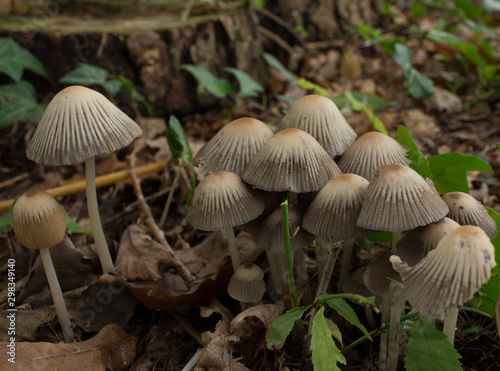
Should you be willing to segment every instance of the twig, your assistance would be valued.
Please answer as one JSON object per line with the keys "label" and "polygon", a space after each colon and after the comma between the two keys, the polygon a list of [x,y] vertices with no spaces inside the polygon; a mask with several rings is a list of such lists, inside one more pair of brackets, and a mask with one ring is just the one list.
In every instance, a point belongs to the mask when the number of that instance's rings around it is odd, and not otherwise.
{"label": "twig", "polygon": [[146,222],[152,231],[155,238],[166,250],[171,258],[171,262],[174,268],[184,281],[189,288],[194,280],[194,278],[184,265],[178,260],[169,244],[164,237],[164,236],[160,231],[155,221],[148,204],[146,202],[140,185],[140,181],[136,175],[135,162],[135,149],[128,157],[128,161],[130,167],[129,171],[133,184],[134,191],[141,207],[146,217]]}
{"label": "twig", "polygon": [[179,178],[181,174],[181,164],[179,164],[179,166],[175,174],[165,205],[160,219],[159,225],[162,229],[163,228],[167,218],[170,206],[173,196],[174,193],[179,183]]}

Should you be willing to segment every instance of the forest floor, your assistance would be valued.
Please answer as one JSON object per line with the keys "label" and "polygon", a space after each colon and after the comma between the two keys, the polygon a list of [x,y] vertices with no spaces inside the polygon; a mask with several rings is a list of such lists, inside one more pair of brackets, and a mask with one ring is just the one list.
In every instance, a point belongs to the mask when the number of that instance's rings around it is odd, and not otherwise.
{"label": "forest floor", "polygon": [[[204,344],[208,344],[203,369],[219,369],[229,361],[233,369],[270,370],[312,370],[312,363],[304,354],[300,336],[292,336],[281,349],[270,350],[265,347],[265,337],[274,319],[291,306],[289,298],[266,294],[264,302],[268,307],[240,314],[240,304],[229,297],[226,290],[232,271],[225,233],[197,231],[185,218],[185,205],[190,188],[189,165],[174,163],[166,136],[168,117],[136,117],[146,135],[126,149],[97,159],[97,176],[167,160],[166,168],[135,180],[128,179],[98,189],[99,211],[116,266],[112,274],[103,274],[87,233],[72,233],[70,237],[77,249],[61,247],[52,254],[74,327],[77,343],[63,344],[48,287],[35,252],[23,249],[10,228],[0,235],[2,293],[0,303],[0,341],[8,342],[7,299],[8,261],[15,258],[16,298],[16,368],[27,369],[42,361],[41,369],[181,370]],[[400,13],[391,15],[402,22],[392,28],[378,28],[382,35],[397,33],[413,53],[413,67],[432,80],[437,92],[432,98],[416,99],[407,94],[409,86],[402,69],[390,56],[358,35],[350,37],[345,49],[327,48],[308,49],[291,81],[284,82],[281,77],[258,99],[237,100],[245,106],[235,109],[225,101],[209,109],[179,117],[193,154],[225,124],[238,116],[254,114],[259,120],[277,126],[289,105],[276,97],[276,84],[280,84],[279,93],[292,99],[314,92],[298,85],[298,78],[302,77],[324,88],[330,98],[339,97],[349,84],[357,92],[368,79],[375,83],[377,96],[388,104],[374,111],[392,138],[401,124],[411,132],[417,145],[425,156],[455,152],[477,156],[489,164],[495,173],[468,172],[470,193],[485,205],[500,213],[500,152],[495,144],[500,143],[500,85],[481,82],[474,65],[468,60],[468,71],[463,70],[463,59],[454,48],[409,32],[411,22],[426,31],[440,21],[432,14],[416,19]],[[0,200],[9,200],[30,189],[50,189],[85,179],[83,165],[52,168],[34,164],[25,157],[26,144],[36,127],[33,123],[23,122],[2,130],[0,138]],[[460,311],[455,346],[466,370],[493,370],[500,366],[498,339],[494,320],[473,312]],[[373,342],[366,340],[345,354],[348,364],[341,369],[378,370],[378,335]],[[57,198],[70,217],[81,227],[90,229],[84,191]],[[268,277],[269,269],[263,251],[256,246],[250,235],[240,231],[237,236],[243,260],[259,263]],[[339,316],[329,311],[328,316],[339,326],[345,346],[362,337],[363,333]],[[359,136],[373,128],[367,115],[344,108],[345,117]],[[342,53],[347,50],[361,65],[361,73],[351,82],[341,74]],[[197,279],[188,287],[173,266],[165,245],[171,246],[176,256]],[[310,279],[310,290],[314,291],[318,281],[314,247],[306,251],[306,262]],[[465,24],[457,30],[458,37],[483,51],[474,31]],[[488,64],[500,65],[498,30],[492,26],[495,37],[487,39],[495,52]],[[353,267],[362,266],[364,245],[358,240]],[[174,194],[165,221],[161,221],[170,191]],[[353,306],[361,321],[366,322],[364,308]],[[3,350],[0,364],[5,365],[8,358]],[[154,222],[164,234],[154,234]],[[146,203],[153,218],[146,218]],[[336,268],[333,277],[333,291],[338,273]],[[179,173],[178,185],[173,184]],[[237,102],[233,95],[229,103]]]}

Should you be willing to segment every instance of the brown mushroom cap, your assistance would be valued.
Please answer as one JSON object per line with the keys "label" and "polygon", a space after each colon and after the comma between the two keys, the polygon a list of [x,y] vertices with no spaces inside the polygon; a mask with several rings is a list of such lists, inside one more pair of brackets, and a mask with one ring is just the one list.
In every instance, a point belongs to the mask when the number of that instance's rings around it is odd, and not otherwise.
{"label": "brown mushroom cap", "polygon": [[252,303],[260,301],[266,291],[264,279],[264,274],[259,266],[252,263],[245,263],[238,268],[231,278],[228,287],[228,293],[232,298],[241,302]]}
{"label": "brown mushroom cap", "polygon": [[64,89],[55,96],[47,107],[28,146],[26,153],[28,158],[38,163],[49,165],[69,165],[79,163],[98,154],[111,153],[126,146],[142,134],[141,128],[131,119],[101,94],[91,89],[81,86],[71,86]]}
{"label": "brown mushroom cap", "polygon": [[364,178],[355,174],[340,174],[327,182],[319,192],[305,213],[303,223],[303,228],[315,235],[343,239],[365,237],[376,232],[358,227],[356,224],[366,193],[369,182]]}
{"label": "brown mushroom cap", "polygon": [[358,138],[344,153],[338,163],[339,167],[343,173],[352,173],[357,174],[368,180],[374,179],[376,169],[383,165],[395,163],[403,165],[407,165],[411,162],[406,156],[407,150],[398,142],[387,135],[373,131],[365,134]]}
{"label": "brown mushroom cap", "polygon": [[229,171],[241,175],[246,165],[268,139],[272,137],[273,133],[271,129],[264,123],[256,119],[248,117],[243,117],[230,122],[226,125],[209,141],[199,150],[193,160],[194,165],[202,165],[200,172],[203,176],[215,171],[222,170]]}
{"label": "brown mushroom cap", "polygon": [[392,255],[392,252],[383,250],[377,253],[366,267],[367,267],[363,275],[363,280],[366,286],[374,295],[385,296],[389,294],[391,280],[401,281],[401,278],[399,274],[393,267],[389,259]]}
{"label": "brown mushroom cap", "polygon": [[463,192],[450,192],[441,196],[449,208],[448,218],[449,217],[461,225],[470,225],[477,226],[483,229],[490,238],[494,238],[497,233],[498,225],[496,221],[491,217],[485,207],[477,200],[472,196]]}
{"label": "brown mushroom cap", "polygon": [[39,190],[32,190],[26,192],[20,196],[14,206],[12,218],[13,222],[13,228],[16,236],[22,245],[29,249],[42,249],[51,247],[61,242],[65,238],[67,228],[65,215],[55,198],[46,192]]}
{"label": "brown mushroom cap", "polygon": [[401,257],[402,261],[407,263],[410,266],[414,266],[428,254],[428,252],[434,249],[442,238],[447,234],[460,226],[456,221],[446,217],[438,221],[406,232],[403,237],[398,240],[397,245],[397,255]]}
{"label": "brown mushroom cap", "polygon": [[261,214],[265,207],[265,203],[257,191],[247,184],[243,182],[237,174],[225,171],[217,171],[206,176],[198,185],[194,191],[186,212],[187,219],[197,228],[201,230],[210,231],[225,229],[244,224],[255,218]]}
{"label": "brown mushroom cap", "polygon": [[422,312],[430,315],[436,318],[443,319],[447,308],[451,305],[461,305],[471,298],[491,276],[491,269],[496,266],[494,247],[485,232],[481,228],[474,226],[461,226],[452,231],[441,239],[436,248],[429,252],[427,256],[414,266],[410,267],[397,256],[391,257],[392,264],[401,275],[405,286],[404,295],[410,303]]}
{"label": "brown mushroom cap", "polygon": [[270,191],[290,191],[298,193],[317,191],[330,179],[336,175],[340,174],[340,170],[334,161],[311,135],[299,129],[285,129],[273,135],[249,162],[241,176],[243,180],[259,189]]}
{"label": "brown mushroom cap", "polygon": [[347,122],[333,101],[321,95],[306,95],[295,102],[291,107],[276,129],[276,132],[290,128],[294,128],[304,130],[314,137],[331,156],[335,156],[340,155],[353,143],[357,136],[355,132]]}
{"label": "brown mushroom cap", "polygon": [[438,194],[433,185],[425,180],[416,172],[407,166],[399,164],[389,164],[380,167],[377,171],[375,178],[370,181],[357,225],[366,229],[392,231],[402,231],[409,230],[432,223],[441,219],[448,213],[448,207]]}

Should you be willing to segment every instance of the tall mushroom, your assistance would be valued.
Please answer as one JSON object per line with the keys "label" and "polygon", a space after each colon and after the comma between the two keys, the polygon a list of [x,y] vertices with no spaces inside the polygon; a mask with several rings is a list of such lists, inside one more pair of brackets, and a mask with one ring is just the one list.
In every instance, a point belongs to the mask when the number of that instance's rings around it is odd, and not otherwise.
{"label": "tall mushroom", "polygon": [[47,107],[27,148],[26,154],[29,159],[42,164],[52,166],[70,165],[85,162],[87,203],[91,227],[102,268],[105,273],[110,272],[113,268],[113,264],[103,231],[98,208],[95,180],[95,156],[99,154],[105,154],[113,152],[126,146],[142,134],[141,128],[131,119],[101,94],[91,89],[81,86],[71,86],[64,89],[53,98]]}
{"label": "tall mushroom", "polygon": [[72,342],[74,338],[72,327],[54,266],[50,255],[49,248],[62,242],[65,238],[67,229],[65,216],[61,208],[53,196],[43,191],[37,190],[32,190],[26,192],[20,196],[13,208],[12,221],[14,231],[20,243],[27,248],[33,250],[39,250],[42,261],[53,300],[57,316],[62,329],[64,338],[66,342]]}

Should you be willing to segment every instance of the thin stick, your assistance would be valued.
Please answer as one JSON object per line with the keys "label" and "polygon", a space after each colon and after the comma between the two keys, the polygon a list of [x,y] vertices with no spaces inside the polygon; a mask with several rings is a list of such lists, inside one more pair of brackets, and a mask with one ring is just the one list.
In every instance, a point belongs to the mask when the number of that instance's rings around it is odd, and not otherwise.
{"label": "thin stick", "polygon": [[181,167],[178,167],[171,186],[170,189],[164,208],[161,216],[159,224],[160,228],[163,228],[164,224],[165,224],[170,206],[173,196],[174,193],[177,187],[179,182],[179,178],[181,174]]}
{"label": "thin stick", "polygon": [[316,299],[322,295],[326,293],[331,277],[332,273],[340,251],[345,242],[343,241],[338,241],[332,245],[326,260],[325,268],[321,277],[317,290],[316,295]]}
{"label": "thin stick", "polygon": [[149,207],[145,199],[140,185],[140,181],[137,176],[135,166],[135,150],[128,156],[128,160],[130,167],[129,171],[133,184],[133,188],[142,210],[144,213],[146,218],[146,222],[152,231],[155,238],[166,250],[166,252],[170,255],[172,266],[182,278],[189,288],[194,281],[194,278],[189,271],[177,257],[162,233],[160,231],[156,223]]}

